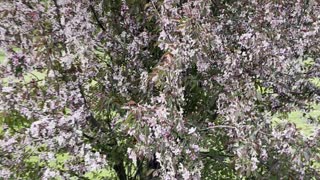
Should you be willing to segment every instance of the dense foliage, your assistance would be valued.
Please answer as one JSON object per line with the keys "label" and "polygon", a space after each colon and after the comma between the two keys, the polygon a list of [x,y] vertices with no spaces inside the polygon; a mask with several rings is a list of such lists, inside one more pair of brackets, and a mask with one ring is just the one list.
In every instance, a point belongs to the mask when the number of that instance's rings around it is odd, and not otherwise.
{"label": "dense foliage", "polygon": [[[320,31],[320,2],[312,0],[237,0],[44,0],[0,0],[0,47],[6,51],[7,62],[1,66],[0,109],[2,118],[0,136],[0,179],[48,179],[52,178],[69,179],[90,179],[117,178],[122,180],[137,179],[234,179],[241,177],[259,179],[306,179],[320,177],[316,164],[320,159],[320,131],[316,130],[310,137],[303,136],[294,124],[285,121],[285,114],[296,109],[308,112],[312,103],[318,103],[320,91],[310,80],[320,77]],[[275,125],[271,120],[275,114],[282,115],[283,122]]]}

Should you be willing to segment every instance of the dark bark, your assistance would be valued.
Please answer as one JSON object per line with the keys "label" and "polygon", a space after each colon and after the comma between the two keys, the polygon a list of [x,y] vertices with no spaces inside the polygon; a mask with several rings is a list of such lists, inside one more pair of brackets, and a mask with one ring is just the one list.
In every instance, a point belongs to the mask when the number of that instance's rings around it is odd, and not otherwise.
{"label": "dark bark", "polygon": [[127,180],[127,176],[125,170],[125,168],[122,161],[121,160],[118,164],[114,165],[113,169],[115,170],[119,179],[120,180]]}

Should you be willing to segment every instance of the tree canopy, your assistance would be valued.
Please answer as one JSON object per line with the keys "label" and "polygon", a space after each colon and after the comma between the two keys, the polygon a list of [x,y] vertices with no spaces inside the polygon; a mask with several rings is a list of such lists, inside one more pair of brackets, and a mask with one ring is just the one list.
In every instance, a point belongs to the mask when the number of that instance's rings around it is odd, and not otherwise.
{"label": "tree canopy", "polygon": [[[294,123],[286,122],[286,114],[297,109],[306,113],[320,101],[320,89],[314,82],[320,75],[320,1],[311,0],[137,0],[0,0],[0,47],[6,52],[6,62],[0,66],[0,126],[0,179],[118,179],[122,180],[151,179],[307,179],[319,177],[320,145],[320,130],[316,129],[311,136],[303,136]],[[273,123],[274,115],[280,115],[281,123]]]}

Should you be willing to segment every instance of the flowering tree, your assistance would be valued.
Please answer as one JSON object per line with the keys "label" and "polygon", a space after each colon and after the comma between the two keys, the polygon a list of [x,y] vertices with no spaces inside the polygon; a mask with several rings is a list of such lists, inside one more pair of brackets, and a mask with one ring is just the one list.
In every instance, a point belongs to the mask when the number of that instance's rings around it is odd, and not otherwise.
{"label": "flowering tree", "polygon": [[[309,137],[303,136],[294,124],[285,122],[275,125],[271,118],[276,114],[285,114],[295,109],[307,111],[311,108],[310,103],[319,103],[320,89],[312,83],[312,79],[320,77],[320,60],[319,56],[320,38],[320,5],[318,1],[285,0],[281,1],[233,0],[31,0],[2,1],[0,3],[0,47],[6,51],[7,62],[1,66],[0,109],[2,118],[0,136],[0,177],[5,179],[36,178],[87,179],[90,172],[94,179],[109,177],[124,179],[228,179],[242,177],[264,179],[276,178],[280,179],[320,177],[315,162],[319,161],[320,145],[318,129]],[[108,171],[107,175],[102,176],[103,169]]]}

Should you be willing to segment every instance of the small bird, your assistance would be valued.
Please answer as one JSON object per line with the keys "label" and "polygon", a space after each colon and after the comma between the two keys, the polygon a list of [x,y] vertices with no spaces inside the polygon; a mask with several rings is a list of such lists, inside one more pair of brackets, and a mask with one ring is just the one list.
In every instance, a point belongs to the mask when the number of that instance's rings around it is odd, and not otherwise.
{"label": "small bird", "polygon": [[159,64],[157,65],[165,68],[169,68],[173,66],[173,64],[174,56],[169,52],[166,53],[162,56]]}
{"label": "small bird", "polygon": [[137,105],[135,101],[131,100],[125,104],[130,107],[135,106]]}
{"label": "small bird", "polygon": [[123,109],[129,110],[130,109],[137,106],[137,103],[135,101],[131,100],[127,102],[127,104],[126,102],[122,108]]}
{"label": "small bird", "polygon": [[166,52],[161,58],[158,64],[153,68],[151,73],[149,73],[148,81],[155,82],[157,81],[159,77],[161,72],[163,71],[172,69],[174,66],[173,62],[174,58],[174,57],[170,52]]}

